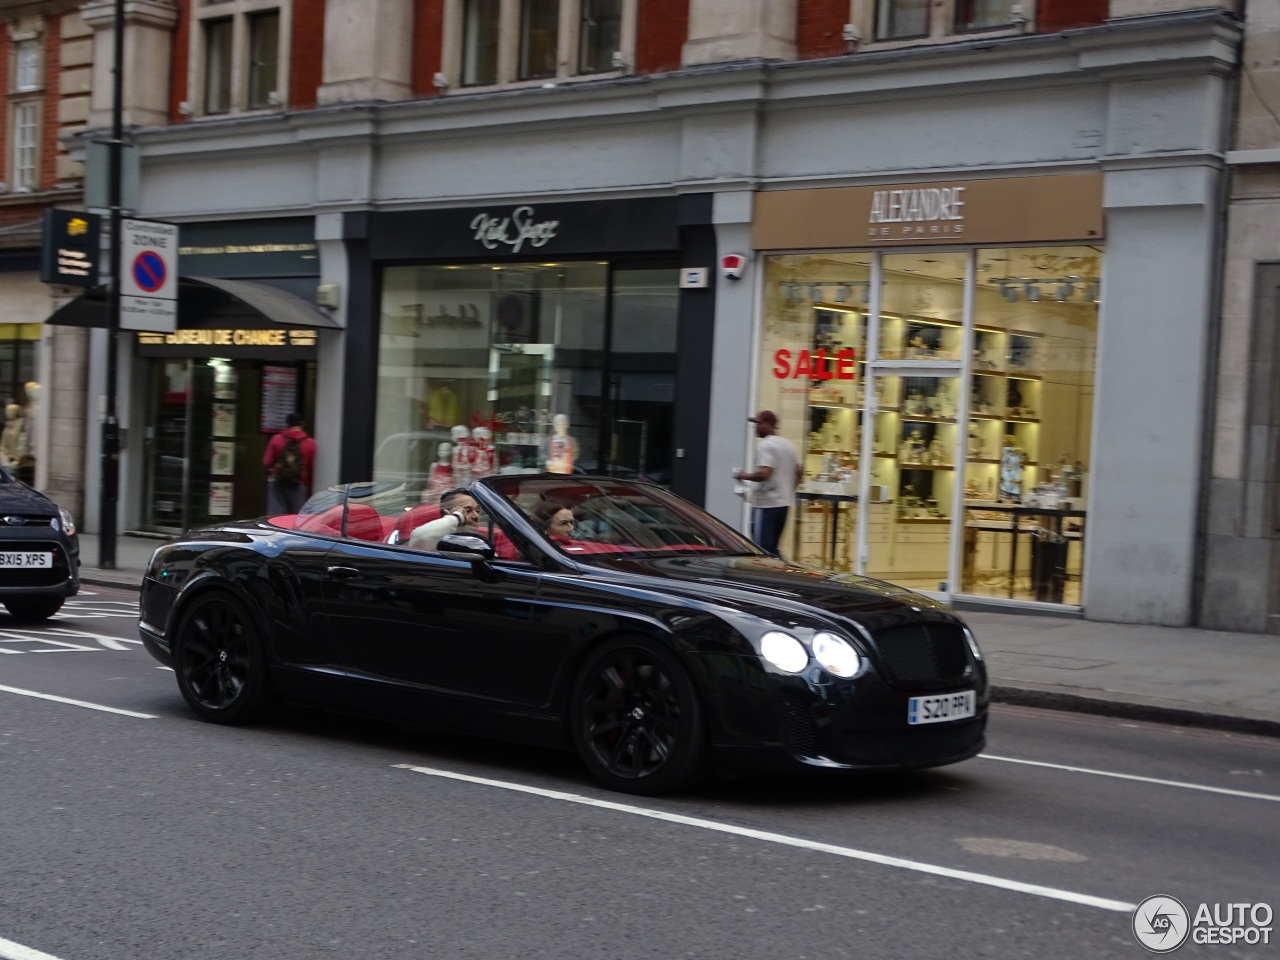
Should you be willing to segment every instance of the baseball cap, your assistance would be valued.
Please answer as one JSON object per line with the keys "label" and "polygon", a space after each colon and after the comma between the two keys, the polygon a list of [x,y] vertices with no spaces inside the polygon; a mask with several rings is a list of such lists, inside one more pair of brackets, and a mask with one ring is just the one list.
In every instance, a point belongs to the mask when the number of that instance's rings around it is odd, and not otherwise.
{"label": "baseball cap", "polygon": [[748,422],[759,423],[769,423],[776,426],[779,421],[775,413],[769,410],[760,410],[755,416],[748,418]]}

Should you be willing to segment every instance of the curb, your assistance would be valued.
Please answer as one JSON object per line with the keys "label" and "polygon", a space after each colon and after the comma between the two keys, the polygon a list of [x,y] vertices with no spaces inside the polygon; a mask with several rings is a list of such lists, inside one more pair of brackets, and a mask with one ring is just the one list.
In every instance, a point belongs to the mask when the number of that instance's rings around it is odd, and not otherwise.
{"label": "curb", "polygon": [[990,697],[993,702],[1067,712],[1073,712],[1174,725],[1218,730],[1280,738],[1280,721],[1119,700],[1108,700],[1086,695],[998,685],[992,684]]}
{"label": "curb", "polygon": [[81,585],[118,588],[125,589],[139,590],[141,586],[141,574],[135,579],[110,579],[106,576],[90,574],[86,575],[82,572],[78,579]]}

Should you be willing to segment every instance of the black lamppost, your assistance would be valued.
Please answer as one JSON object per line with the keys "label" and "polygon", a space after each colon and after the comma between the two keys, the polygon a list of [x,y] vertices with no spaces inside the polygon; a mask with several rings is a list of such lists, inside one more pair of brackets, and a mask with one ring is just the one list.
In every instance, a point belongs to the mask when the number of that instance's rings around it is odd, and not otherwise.
{"label": "black lamppost", "polygon": [[102,423],[101,446],[99,568],[115,570],[119,484],[119,427],[116,408],[118,348],[118,333],[120,324],[122,264],[121,260],[122,198],[124,0],[114,0],[113,60],[112,69],[112,121],[108,170],[108,201],[110,225],[109,253],[111,277],[107,315],[107,357],[105,415]]}

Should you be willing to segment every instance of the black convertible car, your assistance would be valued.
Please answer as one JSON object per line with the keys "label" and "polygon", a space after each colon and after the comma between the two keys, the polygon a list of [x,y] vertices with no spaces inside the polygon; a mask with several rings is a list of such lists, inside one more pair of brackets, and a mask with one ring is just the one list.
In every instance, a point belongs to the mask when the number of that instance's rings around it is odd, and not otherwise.
{"label": "black convertible car", "polygon": [[58,612],[67,597],[75,595],[79,589],[79,545],[74,522],[70,513],[4,469],[0,467],[0,599],[13,617],[23,621],[45,620]]}
{"label": "black convertible car", "polygon": [[140,635],[154,658],[174,668],[181,693],[198,717],[220,723],[248,723],[281,698],[414,721],[474,734],[575,749],[595,776],[612,788],[641,794],[677,790],[712,767],[828,771],[921,768],[972,758],[983,746],[988,700],[987,674],[974,636],[947,607],[884,582],[798,566],[766,555],[730,528],[659,487],[603,477],[512,475],[479,480],[463,494],[390,483],[351,484],[320,492],[298,514],[208,528],[156,551],[141,589]]}

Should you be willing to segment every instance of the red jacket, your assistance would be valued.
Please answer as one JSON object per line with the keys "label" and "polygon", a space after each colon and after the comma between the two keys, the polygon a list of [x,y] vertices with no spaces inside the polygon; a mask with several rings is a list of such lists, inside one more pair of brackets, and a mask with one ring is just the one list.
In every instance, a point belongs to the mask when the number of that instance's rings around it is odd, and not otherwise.
{"label": "red jacket", "polygon": [[298,437],[302,461],[302,486],[310,493],[312,485],[312,473],[316,450],[316,442],[300,427],[290,427],[274,435],[269,442],[263,458],[263,463],[268,469],[271,476],[275,476],[275,466],[289,437]]}

